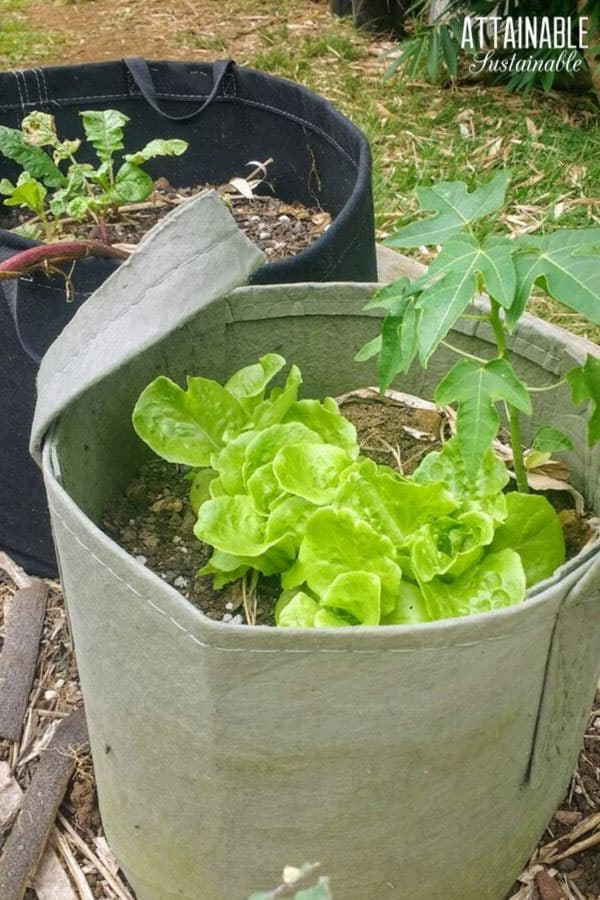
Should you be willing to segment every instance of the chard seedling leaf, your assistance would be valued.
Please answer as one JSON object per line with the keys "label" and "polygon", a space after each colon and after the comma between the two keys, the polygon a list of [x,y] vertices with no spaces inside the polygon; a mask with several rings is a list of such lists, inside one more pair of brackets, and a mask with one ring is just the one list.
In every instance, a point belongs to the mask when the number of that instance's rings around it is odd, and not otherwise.
{"label": "chard seedling leaf", "polygon": [[138,166],[154,158],[160,157],[177,156],[182,155],[187,149],[189,145],[186,141],[178,139],[156,139],[151,141],[142,149],[134,153],[125,155],[124,160],[128,163]]}
{"label": "chard seedling leaf", "polygon": [[552,506],[543,496],[522,494],[517,492],[512,492],[507,495],[508,516],[506,520],[497,530],[490,548],[491,553],[509,548],[517,552],[521,560],[525,574],[527,588],[547,578],[565,561],[565,546],[563,533],[560,521]]}
{"label": "chard seedling leaf", "polygon": [[118,205],[143,202],[152,192],[154,183],[152,177],[140,167],[127,162],[118,169],[115,177],[114,186],[107,191],[106,196],[107,201]]}
{"label": "chard seedling leaf", "polygon": [[117,110],[111,109],[104,110],[92,110],[80,112],[87,140],[92,144],[101,162],[111,164],[115,153],[124,148],[123,137],[125,124],[129,121],[129,117]]}
{"label": "chard seedling leaf", "polygon": [[55,147],[59,142],[56,129],[55,117],[50,114],[39,111],[33,111],[21,121],[21,132],[26,143],[31,146],[38,147],[42,147],[46,146]]}
{"label": "chard seedling leaf", "polygon": [[161,376],[151,383],[142,393],[136,404],[133,414],[133,425],[138,435],[159,455],[171,462],[181,463],[195,467],[204,467],[210,465],[211,454],[223,446],[225,432],[235,436],[245,424],[246,418],[238,401],[215,381],[203,378],[188,378],[188,387],[185,391],[168,378]]}
{"label": "chard seedling leaf", "polygon": [[406,226],[397,232],[385,242],[389,247],[409,248],[442,243],[462,229],[473,222],[501,209],[504,203],[506,189],[510,176],[508,172],[500,172],[481,187],[469,193],[465,184],[461,182],[441,182],[429,187],[417,188],[417,194],[422,210],[437,214]]}
{"label": "chard seedling leaf", "polygon": [[509,327],[514,328],[523,312],[534,284],[538,284],[552,297],[571,309],[585,316],[596,324],[600,324],[600,268],[598,261],[600,238],[600,228],[583,229],[561,229],[542,237],[522,235],[515,242],[517,251],[514,256],[517,274],[517,291],[514,303],[508,312],[506,320]]}
{"label": "chard seedling leaf", "polygon": [[34,179],[28,180],[23,180],[19,179],[19,182],[10,196],[4,201],[4,205],[27,208],[38,215],[43,211],[44,201],[47,191],[43,184]]}
{"label": "chard seedling leaf", "polygon": [[463,616],[487,612],[519,603],[525,599],[526,587],[525,573],[518,553],[511,549],[503,549],[485,556],[480,563],[453,581],[448,581],[437,578],[422,584],[422,589],[431,619],[438,619]]}
{"label": "chard seedling leaf", "polygon": [[42,182],[47,188],[54,188],[63,186],[66,178],[50,157],[43,149],[26,143],[21,131],[4,126],[0,126],[0,153],[18,164],[34,178]]}
{"label": "chard seedling leaf", "polygon": [[530,415],[532,411],[528,391],[506,359],[494,359],[484,365],[465,358],[456,364],[439,384],[434,395],[437,403],[444,405],[458,402],[457,431],[458,441],[466,468],[470,474],[477,471],[487,450],[497,433],[500,423],[500,418],[494,404],[502,400]]}
{"label": "chard seedling leaf", "polygon": [[600,358],[588,354],[584,366],[569,370],[566,377],[571,389],[572,399],[575,406],[579,406],[585,402],[590,401],[591,414],[588,423],[588,443],[590,447],[595,445],[600,439]]}

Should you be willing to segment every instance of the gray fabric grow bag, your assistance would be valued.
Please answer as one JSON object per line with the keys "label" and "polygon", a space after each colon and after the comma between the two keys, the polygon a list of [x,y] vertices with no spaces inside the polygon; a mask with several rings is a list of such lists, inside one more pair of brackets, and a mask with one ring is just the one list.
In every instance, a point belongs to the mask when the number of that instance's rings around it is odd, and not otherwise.
{"label": "gray fabric grow bag", "polygon": [[[590,548],[534,589],[524,604],[489,614],[417,626],[304,631],[234,626],[210,621],[177,592],[119,548],[99,527],[103,507],[127,483],[146,453],[129,425],[137,393],[159,372],[181,380],[187,372],[221,379],[266,351],[278,351],[302,367],[306,395],[336,394],[369,382],[374,373],[353,362],[354,351],[377,330],[376,311],[362,311],[370,288],[351,284],[232,288],[260,264],[260,257],[236,229],[222,205],[209,195],[178,211],[147,238],[141,249],[98,290],[50,349],[42,364],[33,444],[43,469],[86,705],[102,814],[109,840],[141,900],[243,900],[252,890],[275,882],[283,864],[320,859],[340,900],[380,900],[385,897],[418,900],[501,900],[541,834],[571,776],[600,668],[600,556]],[[512,342],[518,368],[531,384],[547,383],[581,360],[589,345],[528,317]],[[541,393],[532,424],[547,420],[571,434],[575,447],[569,460],[589,503],[600,512],[600,454],[586,447],[584,418],[573,412],[562,387],[552,397]],[[450,361],[445,351],[436,355],[428,372],[415,371],[400,383],[402,389],[427,396]],[[482,355],[493,355],[489,332],[472,321],[451,338]],[[192,223],[198,203],[214,224],[198,243]]]}

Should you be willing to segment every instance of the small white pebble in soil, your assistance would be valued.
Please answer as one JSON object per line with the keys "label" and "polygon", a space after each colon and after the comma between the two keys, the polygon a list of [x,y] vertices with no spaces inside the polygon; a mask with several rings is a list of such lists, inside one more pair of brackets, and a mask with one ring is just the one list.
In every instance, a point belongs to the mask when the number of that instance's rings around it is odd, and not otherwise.
{"label": "small white pebble in soil", "polygon": [[137,555],[135,558],[137,562],[141,564],[142,565],[146,565],[147,561],[147,557],[146,557],[142,555]]}
{"label": "small white pebble in soil", "polygon": [[258,236],[260,240],[266,240],[270,238],[271,237],[271,233],[269,231],[263,230],[264,231],[260,231]]}
{"label": "small white pebble in soil", "polygon": [[55,689],[58,690],[63,687],[65,683],[64,679],[60,678],[62,679],[58,679],[55,683]]}
{"label": "small white pebble in soil", "polygon": [[229,611],[233,611],[234,607],[232,602],[230,601],[226,603],[225,608]]}
{"label": "small white pebble in soil", "polygon": [[176,577],[173,583],[174,586],[180,588],[186,587],[188,584],[188,579],[183,576],[179,575],[181,576]]}
{"label": "small white pebble in soil", "polygon": [[56,690],[46,690],[44,693],[44,698],[46,701],[55,700],[58,695]]}
{"label": "small white pebble in soil", "polygon": [[260,221],[260,217],[257,215],[252,215],[250,216],[249,217],[249,221],[256,222]]}
{"label": "small white pebble in soil", "polygon": [[129,526],[131,527],[135,526],[135,521],[134,519],[130,519],[129,522]]}
{"label": "small white pebble in soil", "polygon": [[180,548],[181,552],[187,554],[189,551],[187,547],[183,545]]}
{"label": "small white pebble in soil", "polygon": [[279,216],[279,221],[284,223],[288,223],[291,221],[290,217],[284,214]]}
{"label": "small white pebble in soil", "polygon": [[232,613],[225,613],[222,618],[222,621],[225,622],[229,622],[231,621],[233,617],[231,614]]}
{"label": "small white pebble in soil", "polygon": [[172,542],[176,544],[180,543],[181,539],[182,538],[178,535],[176,535],[172,537]]}
{"label": "small white pebble in soil", "polygon": [[243,623],[243,619],[241,614],[236,614],[231,620],[231,624],[241,624]]}

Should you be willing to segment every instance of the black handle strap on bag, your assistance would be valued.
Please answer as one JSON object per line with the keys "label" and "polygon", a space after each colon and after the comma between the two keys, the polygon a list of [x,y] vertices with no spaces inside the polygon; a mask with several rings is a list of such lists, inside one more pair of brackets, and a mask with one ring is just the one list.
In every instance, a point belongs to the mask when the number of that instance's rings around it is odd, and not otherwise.
{"label": "black handle strap on bag", "polygon": [[136,85],[149,105],[157,112],[165,118],[174,121],[186,121],[202,113],[213,101],[218,94],[225,75],[232,70],[235,65],[234,60],[218,60],[213,63],[213,88],[202,105],[191,112],[180,115],[169,114],[161,108],[155,84],[147,61],[140,57],[128,57],[123,60]]}

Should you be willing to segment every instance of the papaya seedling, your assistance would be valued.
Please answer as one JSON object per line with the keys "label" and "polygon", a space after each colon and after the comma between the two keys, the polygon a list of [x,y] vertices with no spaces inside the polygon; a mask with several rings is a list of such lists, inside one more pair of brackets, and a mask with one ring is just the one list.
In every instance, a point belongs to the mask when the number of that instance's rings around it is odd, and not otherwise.
{"label": "papaya seedling", "polygon": [[[439,405],[457,405],[457,447],[469,478],[477,473],[502,423],[497,408],[498,404],[505,406],[518,489],[527,494],[528,482],[521,437],[521,417],[532,413],[531,395],[537,391],[554,390],[567,381],[576,408],[588,403],[591,410],[587,431],[590,447],[600,440],[600,358],[588,354],[584,365],[568,372],[565,379],[538,388],[526,384],[510,363],[509,341],[525,311],[533,289],[538,287],[555,300],[600,325],[600,228],[559,229],[546,235],[522,234],[512,239],[505,235],[478,236],[475,225],[492,217],[504,206],[509,175],[503,171],[470,194],[463,182],[443,182],[416,190],[423,211],[430,214],[402,228],[386,242],[393,248],[441,247],[429,269],[414,281],[404,277],[378,291],[368,305],[386,310],[380,334],[361,349],[356,358],[363,361],[377,355],[380,390],[384,392],[398,374],[406,373],[415,361],[425,368],[436,349],[442,344],[461,357],[440,382],[434,396]],[[491,326],[496,344],[496,358],[489,360],[479,358],[446,341],[452,326],[462,317],[479,320]],[[552,426],[544,425],[533,440],[533,451],[546,454],[571,447],[570,439]],[[487,297],[472,305],[484,293]]]}
{"label": "papaya seedling", "polygon": [[79,161],[76,154],[83,148],[81,139],[59,139],[54,116],[37,110],[24,117],[19,130],[0,125],[0,153],[23,168],[16,183],[5,178],[0,181],[0,192],[6,198],[3,205],[28,209],[32,214],[32,219],[13,230],[29,238],[54,241],[62,237],[70,222],[91,218],[101,225],[108,209],[115,209],[125,204],[143,202],[153,191],[153,179],[142,166],[153,158],[180,155],[186,151],[188,143],[178,139],[154,139],[137,152],[126,154],[117,164],[117,153],[124,149],[124,131],[129,118],[117,109],[84,111],[80,113],[86,141],[96,153],[97,165]]}

